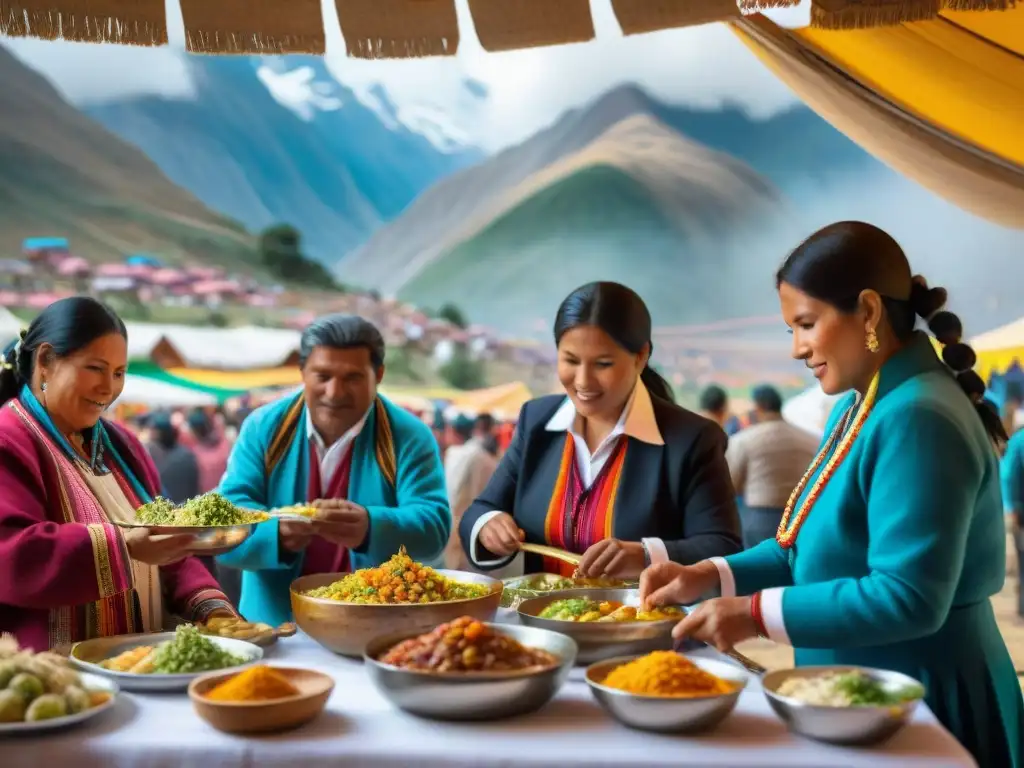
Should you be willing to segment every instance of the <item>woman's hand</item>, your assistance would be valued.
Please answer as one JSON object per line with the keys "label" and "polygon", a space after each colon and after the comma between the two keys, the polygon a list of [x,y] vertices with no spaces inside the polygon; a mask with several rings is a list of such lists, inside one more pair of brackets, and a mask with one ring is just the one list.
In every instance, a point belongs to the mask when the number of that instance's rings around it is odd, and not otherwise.
{"label": "woman's hand", "polygon": [[615,539],[606,539],[593,545],[586,550],[579,566],[579,571],[582,576],[588,578],[597,578],[602,576],[625,580],[637,579],[645,569],[646,557],[643,545],[639,542],[628,542]]}
{"label": "woman's hand", "polygon": [[724,653],[732,650],[736,644],[758,636],[759,631],[751,610],[751,597],[740,597],[718,598],[703,602],[674,627],[672,635],[676,640],[691,638],[705,643]]}
{"label": "woman's hand", "polygon": [[696,602],[703,596],[720,586],[720,578],[717,567],[711,561],[703,561],[693,565],[685,566],[672,562],[659,563],[646,568],[640,576],[639,593],[641,605],[653,607],[668,605],[687,605]]}
{"label": "woman's hand", "polygon": [[153,535],[148,528],[135,528],[127,531],[123,536],[129,556],[133,560],[155,566],[163,566],[172,564],[180,561],[191,554],[191,548],[195,541],[195,536],[188,534]]}
{"label": "woman's hand", "polygon": [[486,523],[480,531],[478,537],[479,545],[499,557],[507,557],[519,552],[520,543],[525,539],[525,534],[517,525],[513,517],[507,513],[501,512]]}

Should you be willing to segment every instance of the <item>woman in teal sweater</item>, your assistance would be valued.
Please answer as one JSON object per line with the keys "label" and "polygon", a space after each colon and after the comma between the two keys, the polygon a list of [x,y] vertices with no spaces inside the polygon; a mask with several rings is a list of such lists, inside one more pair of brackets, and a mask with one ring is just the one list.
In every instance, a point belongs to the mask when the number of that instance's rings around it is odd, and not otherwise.
{"label": "woman in teal sweater", "polygon": [[[851,393],[835,407],[818,456],[791,499],[776,537],[740,554],[687,566],[669,563],[652,566],[642,576],[641,593],[651,604],[689,603],[718,590],[721,597],[706,601],[676,628],[676,634],[708,642],[723,651],[756,635],[794,646],[797,665],[849,664],[899,670],[926,685],[928,706],[983,766],[1022,766],[1024,713],[1020,687],[988,599],[1001,590],[1005,575],[1005,538],[996,447],[1007,439],[996,412],[983,400],[984,384],[974,371],[975,353],[961,341],[962,325],[954,314],[942,311],[947,293],[913,276],[903,251],[888,234],[868,224],[844,221],[815,233],[789,256],[776,276],[784,320],[793,332],[793,356],[809,366],[826,394]],[[916,317],[924,318],[944,349],[940,362],[927,335],[914,330]]]}

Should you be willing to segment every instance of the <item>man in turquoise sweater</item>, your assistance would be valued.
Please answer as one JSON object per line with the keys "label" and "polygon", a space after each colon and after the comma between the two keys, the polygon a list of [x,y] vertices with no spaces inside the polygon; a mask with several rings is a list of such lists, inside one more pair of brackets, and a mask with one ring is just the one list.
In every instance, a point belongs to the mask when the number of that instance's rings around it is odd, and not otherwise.
{"label": "man in turquoise sweater", "polygon": [[260,524],[253,536],[238,548],[217,558],[220,565],[243,570],[240,610],[247,619],[275,625],[291,619],[289,585],[301,575],[340,572],[379,565],[404,546],[414,559],[434,563],[442,554],[452,526],[439,450],[427,425],[376,393],[384,372],[384,340],[376,327],[361,317],[334,314],[314,322],[303,332],[300,348],[303,391],[258,409],[244,423],[218,490],[233,503],[246,509],[271,510],[307,503],[318,508],[312,520],[283,518]]}

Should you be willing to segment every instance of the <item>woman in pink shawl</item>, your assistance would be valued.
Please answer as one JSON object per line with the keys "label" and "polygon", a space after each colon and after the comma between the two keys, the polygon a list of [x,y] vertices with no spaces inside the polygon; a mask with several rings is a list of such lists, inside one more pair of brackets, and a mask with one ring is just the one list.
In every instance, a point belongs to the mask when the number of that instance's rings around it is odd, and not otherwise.
{"label": "woman in pink shawl", "polygon": [[204,565],[187,554],[190,536],[152,536],[144,528],[125,532],[112,521],[133,521],[135,509],[159,493],[160,481],[155,467],[139,441],[125,430],[99,417],[122,392],[127,364],[126,327],[113,311],[93,299],[75,296],[50,305],[0,360],[0,541],[0,631],[13,633],[21,645],[37,650],[66,648],[72,643],[90,638],[162,630],[170,613],[193,623],[217,614],[236,615],[232,607]]}

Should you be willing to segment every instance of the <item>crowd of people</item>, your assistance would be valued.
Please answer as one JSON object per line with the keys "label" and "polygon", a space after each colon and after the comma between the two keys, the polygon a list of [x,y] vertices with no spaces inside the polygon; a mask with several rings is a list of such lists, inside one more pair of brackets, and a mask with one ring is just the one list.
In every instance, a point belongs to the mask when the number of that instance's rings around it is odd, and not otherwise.
{"label": "crowd of people", "polygon": [[[781,419],[781,397],[769,387],[754,391],[754,418],[737,430],[723,420],[721,403],[708,396],[703,415],[678,406],[668,383],[652,368],[651,317],[641,298],[625,285],[597,281],[574,290],[560,305],[553,324],[561,393],[527,401],[505,446],[486,418],[451,424],[452,446],[439,446],[435,426],[389,401],[378,389],[386,374],[386,348],[378,328],[360,316],[321,317],[303,332],[299,357],[303,388],[247,413],[231,446],[226,424],[196,415],[156,416],[146,426],[152,457],[134,434],[103,415],[120,393],[128,361],[125,325],[111,310],[89,298],[66,299],[49,306],[4,354],[0,378],[0,627],[33,649],[58,648],[86,638],[158,629],[172,615],[191,622],[227,614],[276,625],[291,618],[289,585],[301,575],[342,572],[380,564],[404,547],[418,561],[439,566],[451,557],[479,571],[572,574],[561,562],[522,551],[524,541],[577,552],[582,576],[637,580],[644,604],[696,605],[673,631],[676,637],[726,650],[755,636],[794,646],[796,665],[855,665],[897,670],[925,683],[929,708],[983,765],[1020,767],[1024,748],[1024,701],[989,599],[1003,587],[1006,554],[998,456],[1008,440],[1002,421],[989,404],[958,317],[943,309],[947,293],[912,274],[906,254],[886,232],[859,222],[841,222],[815,233],[789,255],[775,277],[783,319],[793,333],[792,356],[806,365],[827,395],[841,395],[819,446]],[[273,516],[240,545],[205,565],[189,554],[192,537],[115,526],[163,491],[173,470],[176,495],[220,473],[216,491],[241,508],[271,511],[301,504],[316,508],[311,519]],[[217,462],[200,463],[201,449],[216,447]]]}

